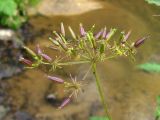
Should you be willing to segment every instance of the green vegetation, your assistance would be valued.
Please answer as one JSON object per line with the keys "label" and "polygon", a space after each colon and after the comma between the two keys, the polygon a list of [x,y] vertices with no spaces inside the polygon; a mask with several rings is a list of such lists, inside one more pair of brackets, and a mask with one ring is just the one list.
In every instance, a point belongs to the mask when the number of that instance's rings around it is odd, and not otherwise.
{"label": "green vegetation", "polygon": [[155,114],[156,118],[155,120],[159,120],[160,116],[160,96],[158,96],[157,99],[157,106]]}
{"label": "green vegetation", "polygon": [[160,6],[160,0],[144,0],[146,1],[150,4],[156,4],[154,5]]}
{"label": "green vegetation", "polygon": [[147,72],[153,72],[160,73],[160,64],[156,63],[145,63],[140,65],[137,67]]}
{"label": "green vegetation", "polygon": [[27,22],[28,17],[27,14],[26,9],[28,5],[33,5],[37,4],[39,0],[0,0],[0,25],[6,27],[8,27],[14,29],[18,29],[26,20]]}
{"label": "green vegetation", "polygon": [[104,117],[93,116],[92,118],[91,116],[89,120],[110,120],[108,118]]}

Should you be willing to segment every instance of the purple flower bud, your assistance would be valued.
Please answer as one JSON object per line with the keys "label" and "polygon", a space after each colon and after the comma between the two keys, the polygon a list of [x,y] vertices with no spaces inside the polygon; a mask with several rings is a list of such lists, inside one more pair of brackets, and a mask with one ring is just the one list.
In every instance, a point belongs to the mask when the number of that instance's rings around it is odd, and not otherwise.
{"label": "purple flower bud", "polygon": [[38,55],[42,54],[42,50],[40,48],[39,44],[37,44],[36,49],[37,54],[40,54]]}
{"label": "purple flower bud", "polygon": [[111,28],[109,32],[107,33],[105,38],[106,40],[110,40],[113,35],[115,34],[116,30],[116,29]]}
{"label": "purple flower bud", "polygon": [[106,34],[105,39],[107,39],[109,35],[110,31],[109,30]]}
{"label": "purple flower bud", "polygon": [[47,55],[48,54],[41,53],[40,55],[46,60],[50,62],[52,61],[52,58]]}
{"label": "purple flower bud", "polygon": [[71,98],[73,94],[71,94],[68,98],[64,100],[60,106],[57,108],[62,109],[63,108],[70,103],[71,99]]}
{"label": "purple flower bud", "polygon": [[64,37],[65,35],[65,31],[63,23],[61,23],[61,32]]}
{"label": "purple flower bud", "polygon": [[53,81],[60,83],[64,83],[64,80],[60,78],[51,76],[47,76],[47,78]]}
{"label": "purple flower bud", "polygon": [[102,35],[103,29],[101,29],[95,36],[96,40],[97,39]]}
{"label": "purple flower bud", "polygon": [[130,35],[131,33],[131,29],[125,36],[123,40],[123,42],[126,42]]}
{"label": "purple flower bud", "polygon": [[29,60],[22,57],[20,57],[19,60],[20,61],[25,64],[31,66],[32,66],[32,62]]}
{"label": "purple flower bud", "polygon": [[106,36],[106,26],[103,31],[102,38],[105,38]]}
{"label": "purple flower bud", "polygon": [[144,43],[144,41],[149,37],[144,37],[138,40],[134,43],[134,47],[137,48]]}
{"label": "purple flower bud", "polygon": [[82,24],[80,24],[80,32],[81,36],[85,36],[86,34],[85,30],[84,29]]}
{"label": "purple flower bud", "polygon": [[58,108],[61,109],[65,107],[66,105],[70,103],[71,99],[72,98],[67,98],[67,100],[66,98]]}

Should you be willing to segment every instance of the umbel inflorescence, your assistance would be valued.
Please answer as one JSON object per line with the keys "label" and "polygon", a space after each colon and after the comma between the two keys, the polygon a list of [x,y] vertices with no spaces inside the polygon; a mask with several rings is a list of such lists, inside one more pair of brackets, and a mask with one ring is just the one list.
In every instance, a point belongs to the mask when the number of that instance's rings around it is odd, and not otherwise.
{"label": "umbel inflorescence", "polygon": [[[95,77],[96,83],[101,99],[103,105],[108,118],[110,119],[110,118],[105,100],[103,90],[100,84],[100,81],[97,72],[96,67],[97,69],[97,63],[102,62],[106,60],[120,56],[125,56],[131,59],[132,60],[134,60],[134,56],[136,53],[136,48],[137,48],[145,41],[147,37],[142,37],[144,38],[139,39],[135,42],[132,42],[128,40],[130,36],[131,32],[132,31],[126,32],[128,33],[123,32],[119,32],[119,33],[118,37],[113,37],[116,33],[117,35],[117,29],[113,28],[109,30],[105,27],[101,29],[98,33],[95,34],[94,29],[95,31],[95,25],[92,26],[90,30],[86,31],[83,26],[84,25],[80,24],[80,34],[78,35],[74,33],[73,29],[69,26],[68,29],[70,33],[71,37],[66,37],[66,34],[63,23],[61,23],[61,32],[59,33],[55,31],[53,31],[53,37],[49,37],[49,39],[51,43],[51,48],[54,50],[59,52],[59,56],[52,58],[46,54],[42,51],[39,45],[36,46],[36,52],[35,52],[30,49],[26,47],[23,48],[27,50],[27,52],[33,57],[32,61],[28,59],[21,57],[19,60],[28,66],[25,68],[36,68],[42,65],[46,65],[50,67],[50,68],[53,72],[57,69],[62,68],[63,66],[79,64],[88,64],[91,66],[90,69]],[[59,108],[61,109],[69,103],[73,97],[78,95],[82,90],[83,85],[81,82],[77,82],[76,78],[71,77],[72,81],[73,82],[67,82],[63,79],[48,75],[47,78],[56,82],[64,85],[64,89],[69,91],[70,93],[67,99],[65,99],[62,103]],[[84,76],[83,81],[87,75],[88,71]]]}

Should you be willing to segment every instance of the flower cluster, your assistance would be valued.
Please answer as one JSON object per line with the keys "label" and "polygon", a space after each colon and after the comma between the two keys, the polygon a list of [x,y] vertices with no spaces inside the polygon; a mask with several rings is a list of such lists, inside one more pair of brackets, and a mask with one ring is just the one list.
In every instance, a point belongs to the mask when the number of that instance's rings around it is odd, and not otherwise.
{"label": "flower cluster", "polygon": [[[51,70],[55,70],[64,66],[68,65],[83,64],[88,63],[91,67],[96,79],[98,88],[102,101],[104,102],[104,98],[102,92],[98,79],[96,71],[96,64],[103,61],[119,56],[127,56],[133,60],[134,60],[134,56],[136,53],[136,48],[143,44],[147,37],[144,37],[134,42],[129,41],[129,36],[130,38],[131,31],[126,32],[120,32],[119,37],[118,39],[113,37],[117,31],[117,29],[113,28],[109,29],[109,30],[105,27],[103,28],[98,32],[96,34],[94,33],[95,25],[92,26],[90,30],[86,31],[83,26],[84,25],[80,24],[80,33],[81,34],[77,35],[70,26],[68,27],[71,37],[67,37],[65,29],[63,23],[61,23],[61,31],[62,32],[58,33],[55,31],[53,31],[53,36],[48,38],[52,43],[50,47],[51,48],[59,52],[59,56],[54,59],[53,59],[46,54],[41,50],[39,45],[36,46],[36,52],[34,52],[30,49],[26,47],[24,47],[32,57],[33,61],[26,59],[22,57],[20,59],[24,64],[28,65],[28,68],[33,68],[37,67],[41,65],[47,65],[51,67]],[[72,81],[73,82],[66,82],[62,79],[56,77],[50,76],[47,78],[56,82],[64,85],[65,90],[69,91],[69,97],[61,104],[59,108],[62,108],[70,102],[73,97],[78,95],[78,93],[82,91],[82,88],[83,84],[77,81],[71,77]],[[88,73],[88,71],[84,76],[83,80],[84,80]]]}
{"label": "flower cluster", "polygon": [[[54,37],[55,38],[49,37],[49,40],[53,43],[50,47],[66,55],[65,58],[69,61],[66,61],[62,63],[60,63],[63,59],[64,57],[59,56],[54,60],[46,54],[42,52],[39,45],[36,46],[36,52],[34,52],[30,49],[26,47],[24,47],[33,58],[34,60],[34,64],[33,62],[22,57],[20,59],[22,62],[30,66],[30,68],[38,67],[41,64],[46,64],[51,65],[53,69],[55,69],[64,65],[76,64],[81,63],[85,63],[90,62],[90,63],[103,61],[106,59],[124,55],[124,56],[128,56],[133,59],[136,52],[136,49],[134,48],[138,48],[141,44],[143,44],[147,37],[142,37],[144,38],[139,39],[135,42],[131,43],[128,40],[129,36],[130,38],[131,31],[125,34],[125,32],[121,32],[119,36],[120,36],[118,40],[116,40],[112,41],[111,39],[117,30],[115,28],[111,28],[108,32],[106,27],[102,28],[98,33],[94,34],[94,30],[95,26],[91,26],[93,27],[88,31],[85,31],[81,23],[80,26],[80,35],[76,35],[70,26],[68,28],[71,34],[72,38],[67,38],[65,34],[65,31],[63,23],[61,23],[61,33],[57,33],[56,31],[53,31]],[[72,58],[78,58],[78,61],[70,62],[74,60],[75,59]],[[105,53],[110,53],[109,55]]]}
{"label": "flower cluster", "polygon": [[[91,26],[93,27],[88,31],[85,31],[85,30],[82,24],[80,24],[80,35],[76,35],[72,29],[71,27],[68,27],[72,37],[72,39],[66,37],[63,23],[61,23],[61,33],[56,33],[58,32],[54,31],[53,30],[54,38],[51,37],[49,38],[52,43],[53,43],[52,48],[59,50],[59,51],[65,53],[69,58],[77,57],[80,59],[78,60],[93,62],[99,62],[105,60],[105,59],[124,55],[124,56],[128,56],[133,59],[136,52],[136,49],[134,48],[137,48],[145,41],[147,37],[144,37],[140,39],[133,43],[130,43],[130,41],[128,41],[129,36],[130,38],[131,31],[125,34],[125,32],[121,32],[119,36],[120,36],[118,40],[116,40],[112,41],[111,39],[115,33],[116,33],[117,29],[113,28],[107,31],[107,28],[105,27],[101,29],[98,33],[94,34],[94,30],[95,26]],[[105,54],[109,52],[108,51],[112,52],[111,53],[109,56]]]}
{"label": "flower cluster", "polygon": [[[52,58],[50,57],[46,54],[41,51],[43,50],[41,50],[39,45],[37,45],[36,48],[36,52],[33,51],[27,47],[24,46],[23,48],[30,54],[33,59],[33,61],[30,60],[25,58],[22,56],[19,58],[19,62],[20,61],[25,64],[29,66],[25,68],[33,68],[37,67],[42,64],[46,64],[45,63],[47,64],[53,62],[52,61]],[[47,63],[46,62],[47,60]]]}

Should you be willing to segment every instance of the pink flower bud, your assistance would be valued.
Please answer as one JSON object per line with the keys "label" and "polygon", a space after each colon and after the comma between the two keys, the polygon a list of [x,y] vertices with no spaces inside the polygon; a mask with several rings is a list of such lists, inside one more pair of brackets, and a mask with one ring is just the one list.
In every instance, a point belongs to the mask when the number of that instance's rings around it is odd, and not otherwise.
{"label": "pink flower bud", "polygon": [[97,39],[102,35],[103,31],[103,29],[101,29],[95,36],[96,40]]}
{"label": "pink flower bud", "polygon": [[106,33],[105,39],[107,39],[109,37],[110,31]]}
{"label": "pink flower bud", "polygon": [[105,38],[106,36],[106,32],[107,34],[106,30],[106,26],[103,31],[102,38]]}
{"label": "pink flower bud", "polygon": [[111,38],[115,33],[117,29],[115,29],[111,28],[109,32],[107,33],[105,38],[106,40],[110,40]]}
{"label": "pink flower bud", "polygon": [[69,98],[67,98],[67,100],[66,98],[58,108],[61,109],[65,107],[66,105],[70,103],[71,99]]}
{"label": "pink flower bud", "polygon": [[29,60],[22,57],[20,57],[19,60],[20,61],[25,64],[31,66],[32,66],[32,62]]}
{"label": "pink flower bud", "polygon": [[123,40],[123,42],[126,42],[129,37],[131,33],[131,31],[129,31],[125,36]]}
{"label": "pink flower bud", "polygon": [[65,35],[65,31],[63,23],[61,23],[61,32],[64,37]]}
{"label": "pink flower bud", "polygon": [[138,48],[139,46],[143,44],[148,37],[144,37],[138,40],[134,43],[134,47]]}
{"label": "pink flower bud", "polygon": [[50,57],[46,54],[44,54],[40,48],[39,43],[36,47],[36,50],[37,54],[41,56],[46,60],[50,62],[52,61],[52,58]]}
{"label": "pink flower bud", "polygon": [[80,25],[80,32],[83,37],[84,35],[85,37],[86,33],[81,23]]}
{"label": "pink flower bud", "polygon": [[47,55],[48,54],[41,53],[40,55],[46,60],[50,62],[52,61],[52,58]]}
{"label": "pink flower bud", "polygon": [[64,100],[60,106],[57,108],[62,109],[63,108],[70,103],[72,95],[72,93],[68,98]]}
{"label": "pink flower bud", "polygon": [[60,78],[51,76],[47,76],[48,78],[49,79],[56,82],[60,83],[64,83],[64,80]]}
{"label": "pink flower bud", "polygon": [[42,50],[40,48],[39,44],[37,44],[36,49],[37,54],[40,54],[38,55],[42,54]]}

